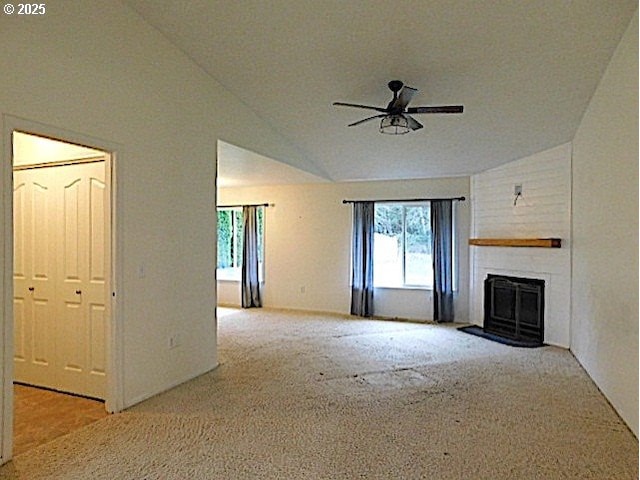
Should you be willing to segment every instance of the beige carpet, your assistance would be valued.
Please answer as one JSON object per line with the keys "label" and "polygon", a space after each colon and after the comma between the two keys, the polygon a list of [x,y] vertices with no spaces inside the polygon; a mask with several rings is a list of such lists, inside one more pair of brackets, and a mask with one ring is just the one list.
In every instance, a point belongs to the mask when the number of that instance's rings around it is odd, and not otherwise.
{"label": "beige carpet", "polygon": [[517,349],[465,334],[452,327],[251,310],[223,316],[220,320],[220,368],[119,415],[114,415],[15,458],[12,463],[0,469],[0,478],[25,479],[358,479],[638,479],[638,443],[568,351],[555,348]]}

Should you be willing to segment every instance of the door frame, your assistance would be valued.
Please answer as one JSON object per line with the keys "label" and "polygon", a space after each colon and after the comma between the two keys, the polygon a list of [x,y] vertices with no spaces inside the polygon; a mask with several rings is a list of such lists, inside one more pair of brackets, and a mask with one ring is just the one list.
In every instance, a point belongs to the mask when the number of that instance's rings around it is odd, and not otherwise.
{"label": "door frame", "polygon": [[0,235],[0,248],[3,273],[0,279],[0,293],[3,303],[0,331],[0,440],[0,465],[12,459],[13,437],[13,362],[14,348],[13,283],[13,132],[18,131],[97,149],[105,152],[105,179],[109,185],[110,197],[106,203],[106,218],[110,218],[110,244],[105,254],[109,260],[109,272],[106,279],[106,290],[109,294],[106,337],[107,375],[105,406],[107,411],[113,413],[121,411],[124,407],[123,373],[124,369],[122,310],[122,302],[117,301],[118,285],[122,285],[122,231],[120,219],[121,192],[117,188],[117,172],[123,149],[119,144],[61,128],[5,114],[2,118],[2,126],[0,172],[4,195],[0,207],[4,235]]}

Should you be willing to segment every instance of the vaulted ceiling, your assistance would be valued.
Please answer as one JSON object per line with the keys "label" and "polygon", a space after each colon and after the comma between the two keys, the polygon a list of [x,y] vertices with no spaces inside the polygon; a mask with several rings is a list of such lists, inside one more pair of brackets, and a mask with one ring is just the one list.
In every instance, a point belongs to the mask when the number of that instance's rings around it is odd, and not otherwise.
{"label": "vaulted ceiling", "polygon": [[[184,2],[165,0],[128,0],[124,1],[204,69],[216,83],[233,93],[316,166],[328,179],[337,181],[442,177],[475,173],[572,140],[593,92],[637,6],[637,0],[491,0],[394,0],[191,0]],[[331,106],[334,101],[385,106],[392,97],[386,83],[396,78],[419,90],[410,106],[460,104],[466,108],[463,115],[416,115],[425,128],[403,136],[380,135],[376,121],[353,127],[346,126],[374,112]]]}

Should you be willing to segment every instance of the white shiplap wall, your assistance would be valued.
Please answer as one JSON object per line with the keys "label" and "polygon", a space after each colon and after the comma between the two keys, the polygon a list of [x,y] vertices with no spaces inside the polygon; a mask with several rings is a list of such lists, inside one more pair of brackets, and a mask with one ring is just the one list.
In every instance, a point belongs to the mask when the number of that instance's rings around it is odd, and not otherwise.
{"label": "white shiplap wall", "polygon": [[[488,273],[543,279],[545,283],[545,342],[568,348],[570,343],[571,245],[570,239],[571,189],[571,144],[568,143],[473,176],[471,180],[472,223],[471,238],[538,238],[557,237],[562,239],[562,248],[470,247],[470,316],[472,324],[483,325],[483,283]],[[514,185],[522,185],[522,195],[514,206]]]}

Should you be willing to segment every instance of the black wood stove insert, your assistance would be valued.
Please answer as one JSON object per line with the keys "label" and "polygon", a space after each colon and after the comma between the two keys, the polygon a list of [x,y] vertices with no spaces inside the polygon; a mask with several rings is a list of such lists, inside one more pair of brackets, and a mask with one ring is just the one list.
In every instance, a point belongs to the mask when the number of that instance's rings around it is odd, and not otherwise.
{"label": "black wood stove insert", "polygon": [[484,283],[484,331],[500,336],[515,340],[542,344],[544,339],[544,280],[489,274]]}

